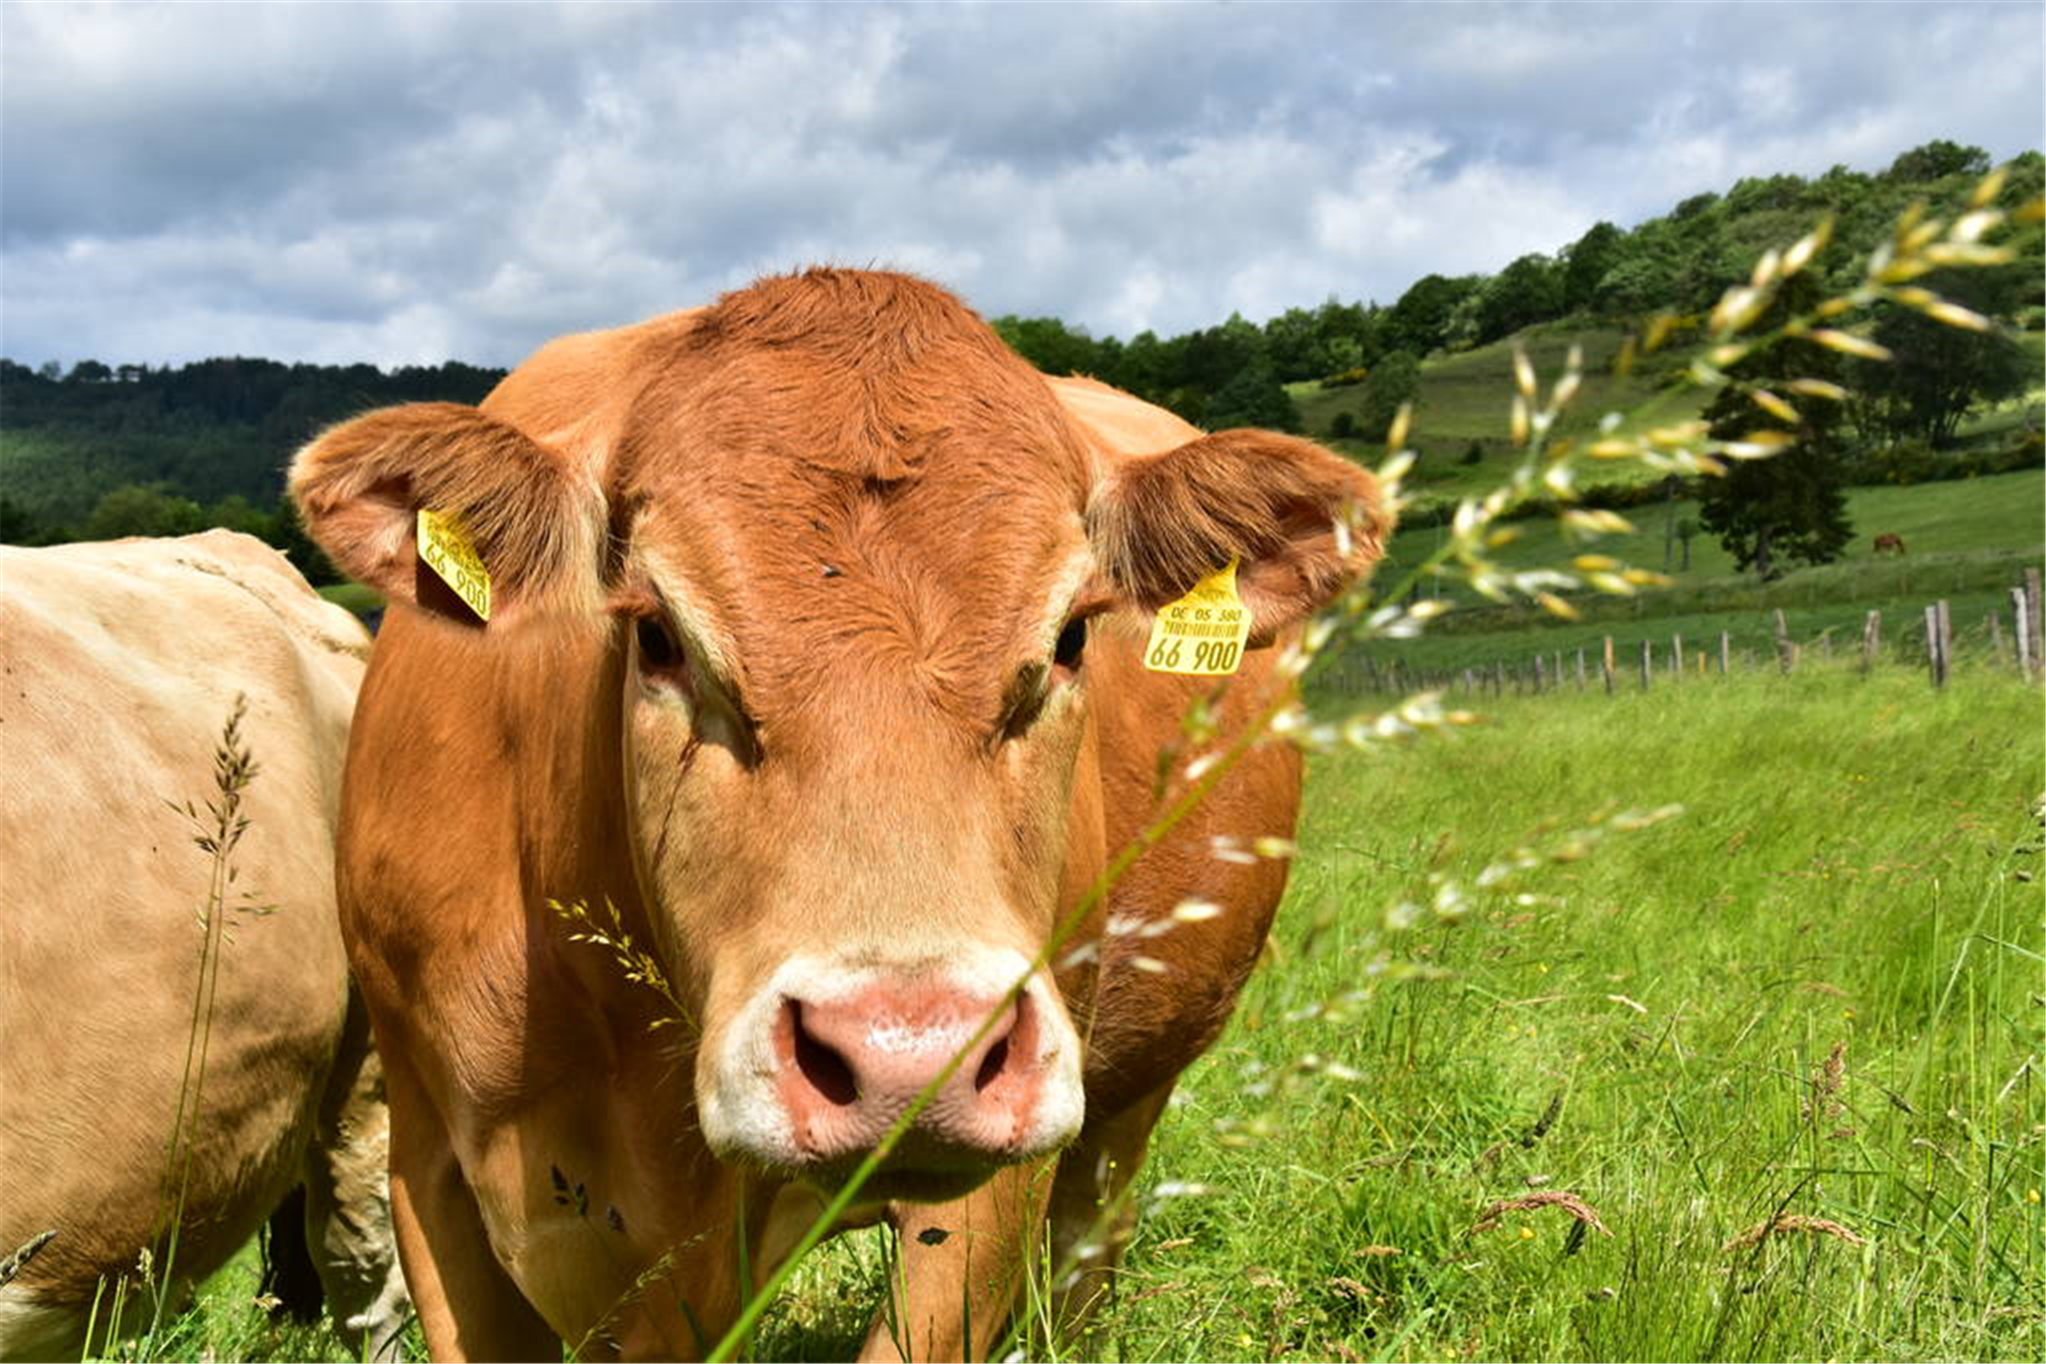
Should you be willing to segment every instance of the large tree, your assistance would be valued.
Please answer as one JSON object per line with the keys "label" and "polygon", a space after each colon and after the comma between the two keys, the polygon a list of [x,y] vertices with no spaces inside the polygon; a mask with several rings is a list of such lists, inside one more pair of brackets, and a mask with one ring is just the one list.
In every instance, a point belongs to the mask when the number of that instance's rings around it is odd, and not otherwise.
{"label": "large tree", "polygon": [[1365,380],[1363,400],[1357,422],[1359,434],[1366,440],[1382,442],[1401,404],[1414,400],[1419,392],[1420,362],[1409,352],[1397,350],[1384,355]]}
{"label": "large tree", "polygon": [[1260,357],[1247,366],[1215,392],[1209,400],[1204,423],[1211,431],[1241,427],[1255,427],[1298,433],[1302,428],[1299,410],[1278,379],[1269,363]]}
{"label": "large tree", "polygon": [[[1703,480],[1699,521],[1730,553],[1741,571],[1752,567],[1765,582],[1780,577],[1792,560],[1814,565],[1836,560],[1854,536],[1845,495],[1849,456],[1841,405],[1815,398],[1803,402],[1791,447],[1765,459],[1732,461],[1724,477]],[[1733,441],[1765,429],[1785,429],[1786,423],[1754,401],[1749,385],[1782,395],[1785,380],[1801,377],[1837,380],[1842,357],[1808,341],[1786,340],[1763,350],[1732,367],[1735,382],[1726,385],[1704,414],[1714,438]],[[1802,311],[1816,301],[1819,289],[1806,275],[1792,278],[1757,330],[1773,329],[1791,310]]]}
{"label": "large tree", "polygon": [[[1856,386],[1865,396],[1861,415],[1874,434],[1891,438],[1921,439],[1937,450],[1952,445],[1965,413],[1978,403],[1996,401],[2023,393],[2035,374],[2018,342],[1997,326],[1985,332],[1952,326],[1898,304],[1879,306],[1873,338],[1893,353],[1891,362],[1869,362],[1857,367]],[[2021,265],[1996,268],[1937,272],[1921,281],[1935,292],[1990,319],[2015,311],[2028,273]]]}

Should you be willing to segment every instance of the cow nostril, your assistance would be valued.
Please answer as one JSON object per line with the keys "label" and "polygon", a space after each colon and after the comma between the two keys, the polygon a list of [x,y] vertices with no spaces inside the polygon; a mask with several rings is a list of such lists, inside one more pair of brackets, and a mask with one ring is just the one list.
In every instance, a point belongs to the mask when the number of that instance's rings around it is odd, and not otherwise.
{"label": "cow nostril", "polygon": [[811,1034],[802,1024],[802,1003],[790,999],[788,1006],[791,1016],[795,1063],[798,1070],[816,1092],[833,1104],[850,1107],[858,1099],[859,1091],[852,1069],[837,1051]]}
{"label": "cow nostril", "polygon": [[1000,1076],[1007,1064],[1010,1048],[1010,1040],[1006,1035],[987,1051],[975,1075],[974,1086],[976,1092],[984,1091]]}

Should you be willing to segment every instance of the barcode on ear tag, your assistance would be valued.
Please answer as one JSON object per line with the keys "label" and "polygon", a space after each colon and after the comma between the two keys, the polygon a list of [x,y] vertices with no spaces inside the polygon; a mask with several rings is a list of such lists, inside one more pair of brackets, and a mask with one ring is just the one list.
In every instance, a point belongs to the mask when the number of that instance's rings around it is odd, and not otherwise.
{"label": "barcode on ear tag", "polygon": [[488,622],[491,612],[491,582],[489,574],[469,537],[452,515],[421,508],[417,513],[417,539],[419,556],[463,601],[479,619]]}
{"label": "barcode on ear tag", "polygon": [[1187,594],[1157,612],[1146,649],[1144,666],[1154,671],[1201,676],[1227,676],[1238,670],[1252,625],[1252,613],[1239,597],[1236,586],[1237,559],[1232,558],[1228,565],[1202,579]]}

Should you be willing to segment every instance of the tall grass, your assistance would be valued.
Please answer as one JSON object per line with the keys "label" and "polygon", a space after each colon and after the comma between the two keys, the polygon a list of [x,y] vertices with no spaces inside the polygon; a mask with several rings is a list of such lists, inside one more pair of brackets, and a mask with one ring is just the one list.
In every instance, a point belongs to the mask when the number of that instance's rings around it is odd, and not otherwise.
{"label": "tall grass", "polygon": [[[1861,679],[1843,670],[1780,678],[1761,673],[1691,692],[1680,710],[1655,697],[1554,696],[1496,706],[1499,722],[1424,749],[1320,758],[1310,786],[1302,862],[1276,934],[1282,966],[1255,979],[1227,1039],[1183,1080],[1181,1101],[1158,1130],[1153,1169],[1216,1191],[1160,1204],[1133,1247],[1115,1321],[1122,1358],[2038,1359],[2042,1337],[2040,889],[2040,694],[2017,681],[1983,675],[1941,694],[1906,674]],[[1483,900],[1457,922],[1424,921],[1401,936],[1403,955],[1432,972],[1379,984],[1387,934],[1370,907],[1410,897],[1431,871],[1471,874],[1502,847],[1533,845],[1614,801],[1686,804],[1689,815],[1537,873],[1524,894]],[[1492,1204],[1557,1189],[1576,1194],[1613,1233],[1603,1237],[1558,1205],[1506,1212],[1495,1230],[1474,1229]],[[1807,1227],[1739,1243],[1782,1213],[1833,1223],[1866,1245]],[[1305,1050],[1324,1063],[1310,1083],[1270,1084]],[[1369,998],[1331,1015],[1322,1006],[1363,989]],[[1250,1116],[1269,1137],[1239,1141]]]}

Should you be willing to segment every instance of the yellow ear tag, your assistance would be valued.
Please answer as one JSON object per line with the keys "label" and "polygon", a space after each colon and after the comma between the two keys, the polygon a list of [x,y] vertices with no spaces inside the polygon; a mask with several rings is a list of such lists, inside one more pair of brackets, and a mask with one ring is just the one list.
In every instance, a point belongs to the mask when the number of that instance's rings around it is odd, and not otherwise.
{"label": "yellow ear tag", "polygon": [[479,619],[487,622],[490,618],[492,589],[489,573],[461,525],[453,516],[422,508],[417,511],[417,539],[419,556],[469,607]]}
{"label": "yellow ear tag", "polygon": [[1202,579],[1186,595],[1162,608],[1156,615],[1146,651],[1145,664],[1149,670],[1197,676],[1227,676],[1237,671],[1252,626],[1252,613],[1238,595],[1236,585],[1237,560],[1232,558],[1228,565]]}

